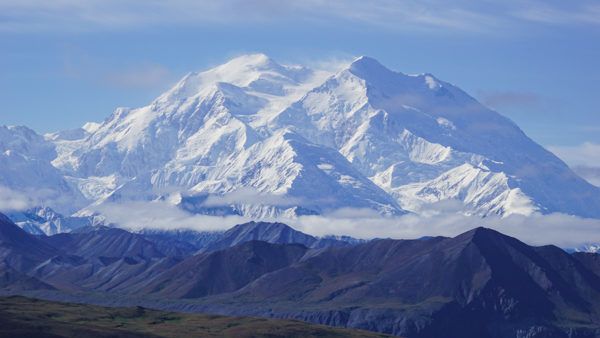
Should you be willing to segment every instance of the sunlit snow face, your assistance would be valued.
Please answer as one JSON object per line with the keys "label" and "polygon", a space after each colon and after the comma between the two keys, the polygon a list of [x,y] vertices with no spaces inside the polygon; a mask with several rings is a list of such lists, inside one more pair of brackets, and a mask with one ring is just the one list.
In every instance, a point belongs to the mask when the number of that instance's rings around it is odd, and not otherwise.
{"label": "sunlit snow face", "polygon": [[[371,210],[381,216],[396,216],[409,212],[425,216],[434,204],[458,201],[462,215],[531,215],[535,213],[559,211],[591,217],[600,209],[589,207],[597,202],[586,198],[593,188],[577,178],[560,161],[528,139],[514,123],[480,104],[460,89],[429,74],[408,75],[388,69],[372,58],[362,57],[333,72],[311,70],[305,67],[281,65],[261,53],[239,57],[207,71],[189,74],[171,89],[146,106],[138,108],[119,108],[101,125],[89,124],[80,129],[38,137],[39,147],[27,148],[10,141],[3,154],[18,159],[28,168],[44,161],[44,171],[36,171],[40,182],[51,182],[50,189],[60,188],[76,197],[70,207],[81,213],[91,214],[106,204],[155,201],[162,201],[194,213],[232,214],[255,218],[304,217],[309,214],[328,214],[337,210]],[[6,129],[10,136],[18,132]],[[38,148],[50,151],[31,152]]]}

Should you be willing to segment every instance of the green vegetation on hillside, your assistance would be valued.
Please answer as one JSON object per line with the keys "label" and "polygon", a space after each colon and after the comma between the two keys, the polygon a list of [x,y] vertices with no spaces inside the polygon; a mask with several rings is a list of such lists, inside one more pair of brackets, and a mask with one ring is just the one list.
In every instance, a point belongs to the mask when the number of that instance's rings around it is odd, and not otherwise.
{"label": "green vegetation on hillside", "polygon": [[384,335],[364,331],[334,328],[297,321],[244,317],[232,317],[198,314],[177,313],[153,310],[140,307],[126,308],[113,308],[79,304],[54,302],[14,296],[16,297],[0,297],[0,337],[148,337],[388,337]]}

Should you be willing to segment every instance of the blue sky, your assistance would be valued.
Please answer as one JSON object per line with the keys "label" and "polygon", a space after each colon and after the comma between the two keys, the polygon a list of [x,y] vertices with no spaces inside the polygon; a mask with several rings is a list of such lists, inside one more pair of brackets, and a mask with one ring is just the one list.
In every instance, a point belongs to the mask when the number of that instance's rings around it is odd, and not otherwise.
{"label": "blue sky", "polygon": [[101,121],[118,106],[140,106],[146,104],[187,72],[205,69],[242,53],[263,52],[283,63],[314,63],[344,60],[360,55],[371,55],[390,68],[407,73],[429,72],[444,80],[455,84],[518,123],[534,140],[568,154],[581,150],[584,143],[596,155],[600,141],[600,1],[443,1],[439,0],[413,1],[304,0],[300,2],[223,0],[218,2],[177,0],[169,1],[60,0],[48,2],[28,0],[4,0],[0,5],[0,124],[24,124],[41,133],[77,127],[88,121]]}

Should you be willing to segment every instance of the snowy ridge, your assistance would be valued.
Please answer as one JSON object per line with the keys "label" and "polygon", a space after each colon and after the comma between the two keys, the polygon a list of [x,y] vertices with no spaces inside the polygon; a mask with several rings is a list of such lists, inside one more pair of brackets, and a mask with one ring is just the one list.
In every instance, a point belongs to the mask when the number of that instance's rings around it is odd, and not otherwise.
{"label": "snowy ridge", "polygon": [[0,126],[0,192],[12,195],[24,195],[14,200],[27,198],[23,203],[44,206],[51,205],[61,211],[70,213],[85,205],[85,200],[79,191],[70,185],[59,170],[50,163],[57,155],[54,144],[48,142],[41,136],[37,134],[32,130],[25,127],[5,126]]}
{"label": "snowy ridge", "polygon": [[[172,88],[146,106],[138,108],[119,108],[101,124],[87,124],[80,129],[29,138],[43,149],[38,154],[55,177],[51,184],[63,186],[87,201],[81,214],[92,214],[98,205],[136,200],[165,200],[192,212],[212,214],[235,214],[256,218],[326,213],[341,208],[368,208],[389,215],[421,211],[438,202],[456,201],[464,213],[484,215],[495,214],[503,215],[559,212],[587,217],[600,217],[600,190],[575,175],[563,162],[527,137],[512,121],[485,107],[460,89],[429,74],[409,75],[389,70],[372,58],[361,57],[339,72],[329,73],[300,66],[281,65],[261,53],[239,57],[207,71],[188,74]],[[18,143],[3,148],[23,150]]]}
{"label": "snowy ridge", "polygon": [[40,235],[45,235],[49,236],[61,233],[68,233],[78,229],[86,227],[104,225],[103,218],[94,216],[88,217],[65,216],[47,207],[38,207],[27,210],[18,212],[14,212],[7,214],[11,219],[17,225],[29,233]]}

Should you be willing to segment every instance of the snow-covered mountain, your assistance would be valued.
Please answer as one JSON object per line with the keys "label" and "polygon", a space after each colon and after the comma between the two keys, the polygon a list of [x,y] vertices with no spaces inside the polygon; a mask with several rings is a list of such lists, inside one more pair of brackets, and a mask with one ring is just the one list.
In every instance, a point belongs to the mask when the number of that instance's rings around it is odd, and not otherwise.
{"label": "snow-covered mountain", "polygon": [[581,246],[573,249],[568,250],[570,251],[579,252],[596,253],[600,253],[600,244],[585,244]]}
{"label": "snow-covered mountain", "polygon": [[31,209],[20,211],[14,211],[6,214],[14,223],[29,233],[48,236],[60,233],[68,233],[83,228],[104,225],[104,219],[100,216],[91,216],[85,217],[69,216],[65,216],[48,207],[36,207]]}
{"label": "snow-covered mountain", "polygon": [[389,70],[371,58],[361,57],[344,70],[330,78],[322,85],[312,90],[275,119],[273,125],[289,127],[308,138],[336,149],[364,174],[397,199],[399,204],[407,210],[418,212],[424,204],[450,199],[460,200],[475,213],[528,214],[535,211],[572,213],[584,216],[599,217],[598,210],[589,206],[600,206],[600,192],[572,173],[563,162],[527,137],[512,121],[485,107],[460,89],[429,74],[407,75]]}
{"label": "snow-covered mountain", "polygon": [[[47,148],[40,155],[54,185],[63,186],[84,197],[89,205],[80,214],[91,213],[99,205],[126,201],[164,199],[194,212],[216,214],[229,213],[258,218],[283,215],[319,214],[342,208],[369,208],[388,215],[422,211],[444,201],[458,201],[465,213],[503,215],[559,212],[587,217],[600,217],[600,189],[589,184],[571,171],[562,161],[527,137],[512,121],[485,107],[460,89],[429,74],[409,75],[389,70],[373,59],[362,56],[340,71],[332,73],[312,70],[306,67],[281,65],[262,54],[241,56],[207,71],[188,74],[171,89],[141,109],[119,108],[101,124],[88,124],[80,129],[30,138]],[[23,180],[33,174],[24,170]],[[0,182],[11,181],[6,177],[0,177]],[[41,184],[37,179],[26,184]]]}
{"label": "snow-covered mountain", "polygon": [[50,205],[62,212],[71,213],[76,211],[87,203],[82,194],[67,181],[61,171],[53,166],[51,162],[57,155],[54,144],[49,142],[29,128],[18,126],[0,126],[0,193],[11,196],[0,198],[0,200],[10,200],[12,205],[0,205],[6,211],[28,205],[45,206]]}

